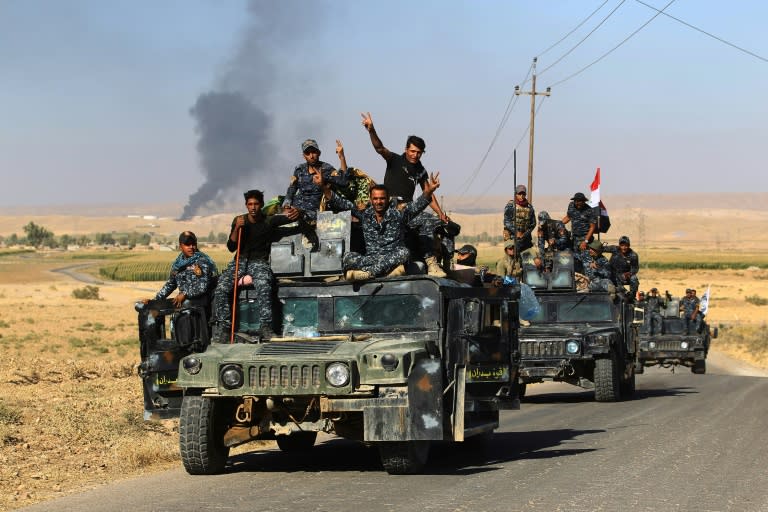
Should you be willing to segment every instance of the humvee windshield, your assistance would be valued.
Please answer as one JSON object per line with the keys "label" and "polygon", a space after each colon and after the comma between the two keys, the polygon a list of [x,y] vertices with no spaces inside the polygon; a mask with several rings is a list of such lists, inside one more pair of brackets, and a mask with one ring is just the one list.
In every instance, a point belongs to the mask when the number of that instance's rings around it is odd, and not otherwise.
{"label": "humvee windshield", "polygon": [[564,323],[583,322],[587,320],[591,322],[609,322],[613,320],[613,311],[610,303],[606,302],[598,302],[586,300],[586,296],[582,295],[582,297],[565,300],[561,300],[550,302],[544,302],[538,313],[529,321],[532,323]]}
{"label": "humvee windshield", "polygon": [[334,299],[334,326],[339,329],[369,329],[397,327],[407,327],[411,329],[427,328],[429,319],[426,318],[424,301],[428,299],[413,295],[383,295],[379,296],[369,295],[367,296],[360,296],[338,297]]}
{"label": "humvee windshield", "polygon": [[283,322],[286,324],[291,324],[296,327],[312,327],[317,328],[318,324],[318,302],[316,298],[288,298],[284,300],[283,307]]}

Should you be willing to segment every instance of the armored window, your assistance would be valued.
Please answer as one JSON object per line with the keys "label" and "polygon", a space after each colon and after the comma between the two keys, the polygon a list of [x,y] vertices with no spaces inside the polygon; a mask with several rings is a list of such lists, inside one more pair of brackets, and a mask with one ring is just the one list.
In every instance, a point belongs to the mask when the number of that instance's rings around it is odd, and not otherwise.
{"label": "armored window", "polygon": [[433,322],[435,305],[433,300],[413,295],[370,295],[364,296],[335,297],[334,302],[334,324],[337,329],[367,329],[398,328],[423,329]]}

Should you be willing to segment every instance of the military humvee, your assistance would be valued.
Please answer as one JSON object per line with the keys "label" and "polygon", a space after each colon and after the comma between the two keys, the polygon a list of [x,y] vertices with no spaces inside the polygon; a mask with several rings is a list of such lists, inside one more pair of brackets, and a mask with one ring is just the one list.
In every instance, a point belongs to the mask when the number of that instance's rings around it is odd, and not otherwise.
{"label": "military humvee", "polygon": [[642,321],[642,313],[624,300],[623,295],[606,291],[577,291],[573,256],[570,251],[558,251],[545,266],[546,271],[540,271],[529,261],[523,261],[523,281],[533,289],[540,303],[540,311],[525,325],[521,326],[519,343],[521,355],[519,396],[524,396],[528,384],[542,382],[546,380],[565,382],[588,389],[594,389],[595,399],[601,402],[615,401],[633,396],[635,389],[635,364],[637,352],[638,326]]}
{"label": "military humvee", "polygon": [[[517,336],[519,287],[470,286],[451,279],[439,279],[424,275],[408,275],[353,283],[340,279],[342,254],[350,245],[350,213],[321,212],[318,221],[319,251],[311,252],[296,234],[272,245],[271,264],[279,279],[276,318],[282,318],[282,335],[265,341],[258,336],[259,326],[249,310],[250,290],[239,292],[237,334],[232,344],[185,345],[162,339],[153,343],[144,373],[145,390],[149,386],[146,418],[180,415],[180,452],[185,469],[192,474],[214,474],[225,470],[230,448],[256,439],[274,439],[282,451],[309,450],[321,431],[377,446],[384,469],[393,474],[417,472],[426,462],[432,441],[463,441],[472,436],[489,433],[499,426],[499,410],[520,408],[516,393],[518,366]],[[156,313],[153,324],[160,324],[161,313]]]}
{"label": "military humvee", "polygon": [[659,334],[650,335],[650,314],[647,310],[645,314],[646,321],[640,328],[640,337],[638,357],[637,373],[643,373],[645,367],[658,366],[665,368],[675,367],[679,365],[689,367],[694,374],[706,374],[706,359],[711,339],[717,337],[718,328],[712,329],[703,319],[698,331],[690,334],[685,334],[685,323],[679,311],[680,300],[670,296],[666,301],[666,307],[661,310],[661,330]]}

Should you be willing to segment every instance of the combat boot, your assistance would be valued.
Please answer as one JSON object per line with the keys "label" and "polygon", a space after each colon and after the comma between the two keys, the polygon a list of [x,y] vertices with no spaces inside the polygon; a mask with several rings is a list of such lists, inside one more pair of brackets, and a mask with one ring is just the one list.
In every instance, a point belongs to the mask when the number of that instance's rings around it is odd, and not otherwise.
{"label": "combat boot", "polygon": [[396,267],[389,273],[388,273],[386,277],[394,277],[401,276],[406,274],[405,266],[401,264]]}
{"label": "combat boot", "polygon": [[370,279],[372,277],[370,272],[359,270],[348,270],[345,274],[345,279],[352,282],[357,281],[362,281]]}
{"label": "combat boot", "polygon": [[427,271],[428,275],[441,278],[445,278],[447,275],[440,266],[437,261],[436,257],[431,256],[424,259],[427,266]]}

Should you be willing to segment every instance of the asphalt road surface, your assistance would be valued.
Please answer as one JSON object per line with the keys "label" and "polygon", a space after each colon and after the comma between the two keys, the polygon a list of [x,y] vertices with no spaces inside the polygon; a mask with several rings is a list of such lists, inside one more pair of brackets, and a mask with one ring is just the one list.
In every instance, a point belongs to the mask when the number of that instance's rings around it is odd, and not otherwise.
{"label": "asphalt road surface", "polygon": [[425,474],[410,476],[390,476],[381,469],[376,450],[328,436],[308,454],[283,454],[277,448],[234,456],[225,475],[193,478],[180,469],[109,485],[88,492],[28,507],[25,511],[186,511],[417,511],[569,511],[768,511],[768,424],[768,380],[763,373],[711,353],[707,375],[694,375],[688,370],[649,369],[637,378],[638,388],[635,399],[616,403],[594,403],[593,394],[572,386],[548,383],[530,386],[521,410],[502,413],[502,425],[490,442],[434,446]]}

